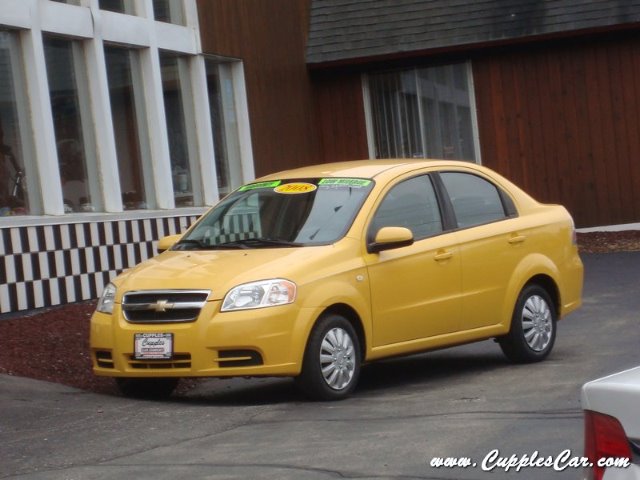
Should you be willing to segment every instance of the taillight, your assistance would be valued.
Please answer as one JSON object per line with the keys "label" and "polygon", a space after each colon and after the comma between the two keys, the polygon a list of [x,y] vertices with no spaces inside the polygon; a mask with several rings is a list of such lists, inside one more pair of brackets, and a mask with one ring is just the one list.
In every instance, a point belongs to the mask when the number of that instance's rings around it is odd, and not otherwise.
{"label": "taillight", "polygon": [[585,413],[585,455],[589,460],[593,466],[590,472],[589,479],[598,480],[602,480],[606,468],[598,465],[598,461],[603,458],[631,458],[632,454],[628,439],[622,426],[617,419],[608,415],[586,410]]}

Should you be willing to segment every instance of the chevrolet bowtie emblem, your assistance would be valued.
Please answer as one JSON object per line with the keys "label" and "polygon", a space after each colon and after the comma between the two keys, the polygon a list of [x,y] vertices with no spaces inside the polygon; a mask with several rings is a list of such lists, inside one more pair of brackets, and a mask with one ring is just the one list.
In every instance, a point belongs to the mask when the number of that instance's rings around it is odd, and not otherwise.
{"label": "chevrolet bowtie emblem", "polygon": [[171,303],[167,300],[158,300],[156,303],[150,304],[151,309],[158,313],[162,313],[166,312],[166,311],[174,308],[174,303]]}

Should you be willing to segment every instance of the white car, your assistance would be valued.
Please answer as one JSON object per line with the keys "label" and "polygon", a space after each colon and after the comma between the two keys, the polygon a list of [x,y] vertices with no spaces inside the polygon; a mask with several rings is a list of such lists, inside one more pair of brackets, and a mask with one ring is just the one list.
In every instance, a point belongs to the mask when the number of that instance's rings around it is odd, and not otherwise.
{"label": "white car", "polygon": [[586,383],[582,389],[582,407],[585,412],[585,454],[593,466],[586,471],[585,480],[640,480],[640,366]]}

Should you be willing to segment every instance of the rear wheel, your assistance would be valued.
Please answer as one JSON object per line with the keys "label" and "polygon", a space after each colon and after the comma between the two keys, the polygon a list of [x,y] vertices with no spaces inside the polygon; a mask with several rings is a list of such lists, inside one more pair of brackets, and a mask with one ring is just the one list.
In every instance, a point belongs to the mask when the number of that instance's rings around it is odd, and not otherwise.
{"label": "rear wheel", "polygon": [[556,309],[547,291],[538,285],[533,284],[525,287],[519,295],[514,311],[509,334],[499,339],[499,343],[504,353],[511,361],[519,363],[528,363],[540,361],[546,358],[552,350],[555,341],[557,316]]}
{"label": "rear wheel", "polygon": [[173,393],[179,382],[179,378],[116,378],[117,385],[121,393],[126,397],[142,399],[163,399],[167,398]]}
{"label": "rear wheel", "polygon": [[339,400],[347,397],[354,389],[358,380],[361,364],[359,339],[351,323],[343,317],[338,315],[327,315],[321,319],[313,329],[308,342],[304,357],[302,371],[296,382],[299,388],[309,397],[316,400]]}

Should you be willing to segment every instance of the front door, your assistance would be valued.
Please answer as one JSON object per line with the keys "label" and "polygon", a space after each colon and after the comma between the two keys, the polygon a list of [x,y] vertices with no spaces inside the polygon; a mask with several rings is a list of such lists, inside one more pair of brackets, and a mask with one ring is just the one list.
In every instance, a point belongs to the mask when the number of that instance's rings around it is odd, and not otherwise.
{"label": "front door", "polygon": [[400,181],[386,193],[371,222],[368,235],[371,240],[380,228],[387,226],[405,227],[412,230],[415,241],[412,245],[368,255],[367,260],[371,289],[373,325],[373,348],[408,342],[454,332],[459,329],[461,277],[461,261],[454,233],[442,233],[442,222],[434,188],[428,174]]}

